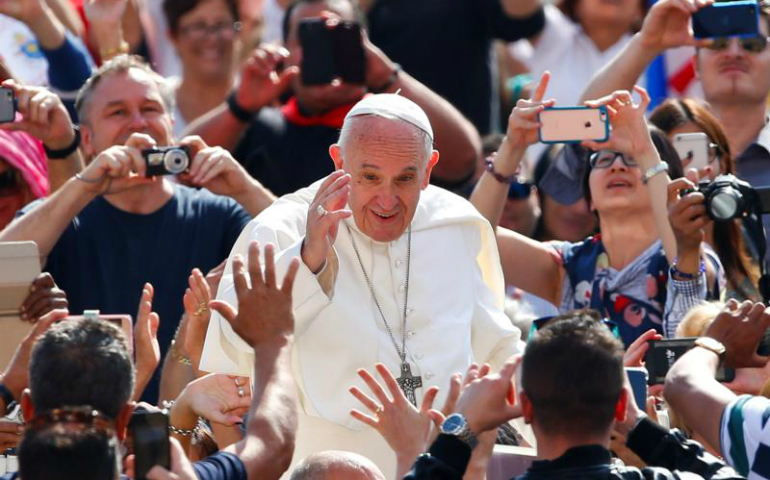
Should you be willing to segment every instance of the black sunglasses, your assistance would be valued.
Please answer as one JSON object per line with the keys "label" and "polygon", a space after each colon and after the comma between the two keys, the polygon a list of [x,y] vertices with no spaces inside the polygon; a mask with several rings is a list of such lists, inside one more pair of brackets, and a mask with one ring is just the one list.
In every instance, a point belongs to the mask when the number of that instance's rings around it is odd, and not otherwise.
{"label": "black sunglasses", "polygon": [[[760,35],[744,38],[738,38],[739,44],[744,51],[751,53],[760,53],[766,49],[768,42],[768,37]],[[712,41],[706,48],[713,51],[718,51],[726,49],[730,42],[731,38],[721,37],[712,40]]]}

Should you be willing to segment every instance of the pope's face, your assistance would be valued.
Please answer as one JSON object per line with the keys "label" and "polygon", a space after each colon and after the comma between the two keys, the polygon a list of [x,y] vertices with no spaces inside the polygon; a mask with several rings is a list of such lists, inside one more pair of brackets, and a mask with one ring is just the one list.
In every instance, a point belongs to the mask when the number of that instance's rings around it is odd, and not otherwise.
{"label": "pope's face", "polygon": [[338,169],[342,169],[352,177],[350,197],[348,203],[358,228],[375,241],[386,242],[398,239],[410,225],[418,204],[421,191],[428,186],[431,171],[438,158],[438,152],[434,151],[427,157],[425,138],[420,130],[408,123],[371,116],[353,118],[346,137],[345,146],[332,145],[331,154]]}

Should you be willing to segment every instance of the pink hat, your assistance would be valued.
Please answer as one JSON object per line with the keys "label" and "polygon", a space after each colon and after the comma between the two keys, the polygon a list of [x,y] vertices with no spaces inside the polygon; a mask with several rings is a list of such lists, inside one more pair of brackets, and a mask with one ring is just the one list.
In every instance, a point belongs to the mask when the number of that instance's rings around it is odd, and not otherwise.
{"label": "pink hat", "polygon": [[25,132],[17,131],[9,131],[0,129],[0,158],[6,161],[13,167],[19,171],[36,198],[46,197],[50,189],[47,172],[47,160],[42,143],[36,138]]}

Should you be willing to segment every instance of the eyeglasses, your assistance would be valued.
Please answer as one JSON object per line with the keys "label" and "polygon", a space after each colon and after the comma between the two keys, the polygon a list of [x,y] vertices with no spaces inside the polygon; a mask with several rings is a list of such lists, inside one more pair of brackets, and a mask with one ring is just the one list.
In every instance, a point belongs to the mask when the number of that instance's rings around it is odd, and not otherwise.
{"label": "eyeglasses", "polygon": [[189,40],[196,41],[204,39],[207,34],[225,39],[232,38],[236,32],[240,30],[241,26],[240,22],[221,22],[214,24],[208,24],[203,22],[199,22],[184,26],[179,28],[179,33],[184,36]]}
{"label": "eyeglasses", "polygon": [[[768,42],[768,37],[759,35],[758,36],[743,38],[738,38],[740,47],[745,51],[751,53],[760,53],[766,49]],[[726,49],[730,42],[731,38],[721,37],[712,40],[710,44],[705,47],[708,49],[714,51],[720,51]]]}
{"label": "eyeglasses", "polygon": [[16,195],[19,191],[21,186],[18,179],[16,171],[9,169],[0,175],[0,197],[6,197]]}
{"label": "eyeglasses", "polygon": [[594,153],[589,157],[589,164],[592,169],[605,169],[610,168],[616,159],[620,158],[623,164],[628,168],[638,167],[638,165],[632,158],[628,157],[621,153],[608,150],[601,150]]}
{"label": "eyeglasses", "polygon": [[[536,319],[532,322],[527,341],[531,340],[536,335],[538,331],[542,329],[549,323],[556,318],[559,318],[556,316],[547,316]],[[606,318],[600,318],[597,313],[593,318],[598,322],[600,322],[610,330],[616,338],[620,338],[619,328],[615,322]]]}
{"label": "eyeglasses", "polygon": [[515,181],[510,184],[508,192],[508,199],[517,200],[529,198],[533,186],[533,182],[527,181],[519,182],[521,181]]}

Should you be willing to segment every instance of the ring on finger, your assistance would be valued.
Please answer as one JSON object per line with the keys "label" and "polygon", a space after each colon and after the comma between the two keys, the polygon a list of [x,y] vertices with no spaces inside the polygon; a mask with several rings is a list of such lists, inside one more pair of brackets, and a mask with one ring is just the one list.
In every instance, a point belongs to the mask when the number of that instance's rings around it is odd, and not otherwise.
{"label": "ring on finger", "polygon": [[241,386],[240,382],[240,378],[236,377],[235,379],[234,377],[234,381],[237,387],[240,387]]}
{"label": "ring on finger", "polygon": [[244,390],[240,385],[237,391],[239,397],[243,398],[245,394]]}
{"label": "ring on finger", "polygon": [[316,212],[320,218],[326,215],[327,214],[327,210],[323,207],[324,206],[318,205],[316,209]]}
{"label": "ring on finger", "polygon": [[382,405],[378,405],[377,409],[374,412],[375,417],[378,417],[379,419],[379,415],[384,411],[384,409]]}

